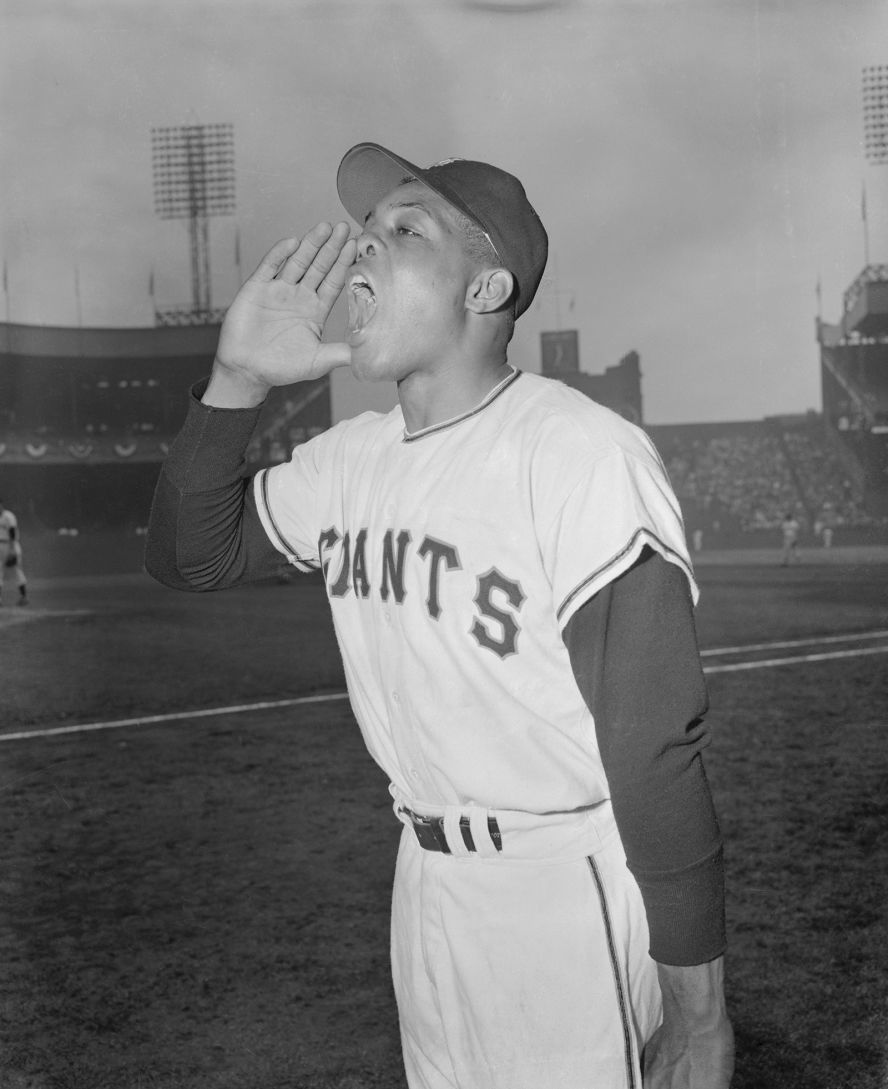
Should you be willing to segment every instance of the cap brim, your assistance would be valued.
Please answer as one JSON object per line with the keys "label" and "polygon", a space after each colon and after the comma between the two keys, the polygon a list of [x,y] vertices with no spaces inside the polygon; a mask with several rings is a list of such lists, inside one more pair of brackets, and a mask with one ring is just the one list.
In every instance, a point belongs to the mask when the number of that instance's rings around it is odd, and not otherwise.
{"label": "cap brim", "polygon": [[361,225],[380,200],[398,186],[412,178],[440,196],[457,211],[473,222],[484,232],[495,252],[499,250],[491,236],[487,227],[465,203],[460,196],[431,176],[430,171],[419,167],[378,144],[368,142],[356,145],[344,155],[337,173],[337,189],[342,203],[348,213]]}
{"label": "cap brim", "polygon": [[359,224],[363,224],[367,216],[381,199],[409,177],[415,177],[425,185],[422,169],[390,151],[375,143],[361,143],[350,149],[342,159],[337,174],[337,188],[340,199],[345,209]]}

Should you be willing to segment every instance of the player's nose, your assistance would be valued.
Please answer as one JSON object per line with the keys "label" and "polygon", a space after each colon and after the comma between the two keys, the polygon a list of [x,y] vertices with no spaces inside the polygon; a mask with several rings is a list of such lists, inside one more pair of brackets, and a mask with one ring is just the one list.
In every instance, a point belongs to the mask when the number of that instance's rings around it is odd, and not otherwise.
{"label": "player's nose", "polygon": [[357,259],[361,259],[370,256],[374,256],[378,250],[380,245],[378,237],[372,231],[365,229],[357,240]]}

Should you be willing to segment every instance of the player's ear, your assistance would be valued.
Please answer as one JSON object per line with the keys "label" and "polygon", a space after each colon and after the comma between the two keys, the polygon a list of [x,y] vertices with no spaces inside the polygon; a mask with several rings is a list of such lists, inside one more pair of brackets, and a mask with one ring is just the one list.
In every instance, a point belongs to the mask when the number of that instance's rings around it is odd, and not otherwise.
{"label": "player's ear", "polygon": [[469,284],[466,295],[466,308],[475,313],[481,314],[494,312],[503,308],[511,298],[514,290],[514,278],[508,270],[501,268],[487,268],[479,271]]}

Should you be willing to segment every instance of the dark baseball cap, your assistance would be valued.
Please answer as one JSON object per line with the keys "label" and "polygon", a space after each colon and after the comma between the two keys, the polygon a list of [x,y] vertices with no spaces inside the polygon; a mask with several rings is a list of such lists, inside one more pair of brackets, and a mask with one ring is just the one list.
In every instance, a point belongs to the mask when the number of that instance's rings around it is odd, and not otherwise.
{"label": "dark baseball cap", "polygon": [[380,199],[404,182],[415,179],[438,194],[484,232],[504,267],[512,273],[516,284],[514,299],[516,317],[525,311],[533,299],[545,269],[548,250],[547,234],[537,213],[531,205],[519,180],[505,171],[486,163],[460,159],[445,160],[423,169],[375,143],[359,143],[346,152],[337,171],[337,188],[343,207],[361,225]]}

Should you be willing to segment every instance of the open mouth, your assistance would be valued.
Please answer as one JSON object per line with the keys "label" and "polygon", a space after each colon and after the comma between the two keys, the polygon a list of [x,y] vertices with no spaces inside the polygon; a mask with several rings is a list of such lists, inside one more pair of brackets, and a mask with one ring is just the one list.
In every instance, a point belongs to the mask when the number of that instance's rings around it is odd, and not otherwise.
{"label": "open mouth", "polygon": [[348,294],[347,298],[349,319],[348,326],[351,335],[360,334],[373,318],[376,310],[376,296],[368,280],[361,274],[355,274],[348,283]]}

